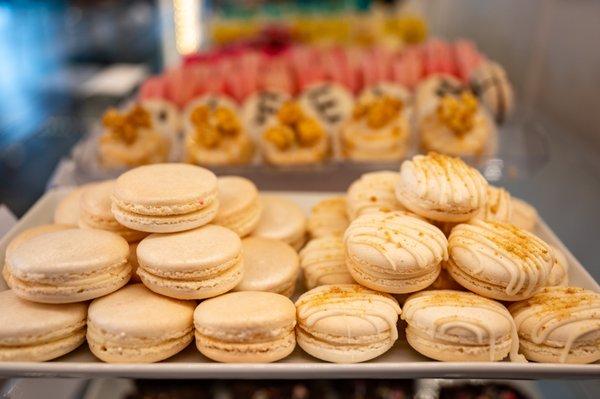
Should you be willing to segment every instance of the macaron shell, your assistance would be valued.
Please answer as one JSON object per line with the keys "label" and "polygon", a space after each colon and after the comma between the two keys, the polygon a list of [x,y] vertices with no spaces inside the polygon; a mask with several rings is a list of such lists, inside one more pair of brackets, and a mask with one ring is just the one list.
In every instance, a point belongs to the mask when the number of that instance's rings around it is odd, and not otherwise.
{"label": "macaron shell", "polygon": [[333,284],[350,284],[355,281],[350,274],[346,265],[345,258],[345,250],[343,241],[341,237],[331,236],[327,236],[310,240],[300,253],[301,266],[304,272],[305,282],[308,290],[320,285]]}
{"label": "macaron shell", "polygon": [[343,234],[349,223],[348,217],[346,211],[347,204],[344,196],[339,196],[322,200],[313,207],[307,223],[307,228],[312,238],[328,236],[339,236]]}
{"label": "macaron shell", "polygon": [[80,209],[79,211],[80,198],[83,192],[87,187],[85,184],[84,186],[76,187],[63,198],[58,204],[55,210],[53,219],[55,224],[62,224],[72,226],[74,227],[78,225]]}
{"label": "macaron shell", "polygon": [[252,233],[253,236],[276,239],[286,242],[291,245],[297,250],[304,244],[306,231],[306,217],[300,207],[294,202],[286,198],[267,195],[262,195],[261,199],[263,206],[263,211],[258,225]]}
{"label": "macaron shell", "polygon": [[41,235],[57,231],[64,230],[72,228],[72,226],[61,224],[44,224],[24,230],[12,239],[6,248],[5,254],[5,258],[8,258],[9,254],[15,250],[20,245],[28,240]]}
{"label": "macaron shell", "polygon": [[299,271],[300,271],[298,254],[291,246],[281,241],[268,239],[257,237],[250,237],[242,240],[242,249],[244,261],[244,276],[241,282],[236,286],[235,291],[265,291],[277,293],[288,296],[292,294]]}

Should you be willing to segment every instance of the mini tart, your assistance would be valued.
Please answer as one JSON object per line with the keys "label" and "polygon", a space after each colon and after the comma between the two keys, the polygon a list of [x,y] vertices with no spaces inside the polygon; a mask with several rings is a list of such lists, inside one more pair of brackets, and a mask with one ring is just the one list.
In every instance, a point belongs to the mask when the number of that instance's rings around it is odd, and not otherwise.
{"label": "mini tart", "polygon": [[140,106],[136,105],[126,112],[122,113],[115,109],[111,108],[105,114],[102,121],[105,129],[99,140],[99,155],[102,165],[108,168],[115,168],[130,167],[153,163],[164,162],[168,156],[171,142],[154,129],[150,113]]}
{"label": "mini tart", "polygon": [[219,209],[213,223],[229,228],[241,237],[245,237],[253,231],[259,223],[262,211],[262,204],[259,198],[258,190],[254,184],[249,180],[245,178],[236,176],[223,176],[218,178],[219,202]]}
{"label": "mini tart", "polygon": [[521,351],[527,359],[538,362],[561,363],[577,363],[581,364],[592,363],[600,360],[600,294],[577,287],[548,287],[542,289],[529,299],[512,304],[509,309],[514,319],[519,334]]}
{"label": "mini tart", "polygon": [[431,151],[426,155],[416,155],[410,160],[404,161],[401,166],[400,175],[395,191],[397,200],[409,210],[421,216],[435,221],[450,222],[459,222],[466,221],[478,214],[485,205],[487,200],[487,182],[477,170],[469,166],[459,158],[448,157]]}
{"label": "mini tart", "polygon": [[518,353],[518,339],[515,325],[509,311],[498,302],[467,292],[447,290],[433,290],[420,292],[412,295],[404,302],[402,317],[407,323],[406,335],[408,343],[420,353],[430,358],[442,361],[499,361],[509,355],[512,361],[524,361]]}
{"label": "mini tart", "polygon": [[475,156],[483,154],[486,150],[494,127],[493,123],[487,115],[478,105],[476,98],[468,92],[464,92],[458,97],[449,94],[441,98],[436,112],[424,117],[419,124],[419,132],[421,140],[421,147],[426,151],[434,151],[454,156]]}
{"label": "mini tart", "polygon": [[312,209],[308,219],[307,229],[311,237],[315,238],[329,236],[342,236],[349,223],[348,217],[346,211],[346,200],[344,195],[325,199],[316,204]]}
{"label": "mini tart", "polygon": [[564,254],[561,250],[554,246],[550,246],[553,252],[555,259],[553,266],[549,275],[547,285],[550,286],[567,286],[569,282],[569,278],[568,274],[569,268],[569,264],[567,259]]}
{"label": "mini tart", "polygon": [[358,161],[384,161],[401,159],[406,153],[409,134],[409,122],[404,103],[397,98],[387,95],[375,96],[368,96],[361,98],[355,106],[351,117],[345,122],[340,131],[340,137],[343,155],[350,159]]}
{"label": "mini tart", "polygon": [[521,300],[532,296],[535,291],[545,286],[555,260],[553,252],[549,245],[534,235],[511,224],[481,221],[475,219],[466,224],[458,224],[452,231],[448,240],[450,257],[446,266],[451,276],[464,287],[480,295],[498,300],[513,301]]}
{"label": "mini tart", "polygon": [[321,360],[338,363],[354,363],[366,361],[381,355],[390,349],[399,336],[396,324],[401,310],[396,300],[389,295],[371,290],[355,284],[336,284],[319,286],[303,294],[296,302],[297,324],[296,333],[299,346],[307,353]]}
{"label": "mini tart", "polygon": [[305,247],[300,252],[300,262],[304,275],[304,281],[307,288],[311,289],[317,286],[329,284],[349,284],[355,282],[348,270],[345,260],[345,249],[342,237],[334,236],[326,236],[313,239],[307,243]]}
{"label": "mini tart", "polygon": [[285,101],[266,125],[260,136],[260,141],[264,156],[267,162],[277,165],[293,165],[314,163],[322,161],[329,154],[329,135],[323,123],[307,110],[301,107],[299,103],[294,101]]}
{"label": "mini tart", "polygon": [[497,123],[503,123],[512,112],[514,107],[514,95],[513,88],[509,81],[504,68],[495,62],[489,61],[484,61],[481,65],[472,72],[469,78],[469,83],[472,90],[479,98],[482,103],[494,117]]}
{"label": "mini tart", "polygon": [[396,198],[395,189],[400,177],[399,173],[390,171],[378,171],[364,174],[357,180],[352,183],[348,189],[346,198],[348,218],[352,220],[364,214],[375,211],[387,212],[401,210],[406,210]]}
{"label": "mini tart", "polygon": [[441,262],[448,259],[447,240],[443,233],[436,227],[420,219],[398,212],[383,213],[377,212],[364,215],[354,220],[345,232],[344,239],[346,250],[346,264],[352,276],[358,283],[375,290],[398,294],[418,291],[425,288],[435,281],[440,272]]}
{"label": "mini tart", "polygon": [[186,109],[184,118],[185,140],[185,157],[187,162],[203,165],[223,165],[248,163],[252,157],[254,149],[253,144],[239,118],[239,111],[235,103],[226,98],[214,97],[203,97],[191,103]]}
{"label": "mini tart", "polygon": [[518,198],[512,197],[511,199],[513,211],[509,222],[516,226],[529,231],[533,231],[535,230],[539,220],[538,212],[534,207],[525,201]]}

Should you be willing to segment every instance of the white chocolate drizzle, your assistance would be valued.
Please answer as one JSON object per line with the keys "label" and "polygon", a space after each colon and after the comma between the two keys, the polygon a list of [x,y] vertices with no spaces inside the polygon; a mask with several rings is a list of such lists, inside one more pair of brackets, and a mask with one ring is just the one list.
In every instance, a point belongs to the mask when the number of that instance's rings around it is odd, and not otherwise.
{"label": "white chocolate drizzle", "polygon": [[332,236],[328,236],[311,240],[300,252],[300,264],[304,271],[307,286],[310,288],[320,285],[325,277],[329,277],[336,276],[345,282],[351,282],[352,278],[346,266],[343,241],[341,237]]}

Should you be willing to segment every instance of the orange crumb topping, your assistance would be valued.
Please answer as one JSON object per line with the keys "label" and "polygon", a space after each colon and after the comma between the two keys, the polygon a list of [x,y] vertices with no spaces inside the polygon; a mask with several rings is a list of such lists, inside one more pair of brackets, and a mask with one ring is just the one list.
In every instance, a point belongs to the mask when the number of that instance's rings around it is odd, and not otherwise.
{"label": "orange crumb topping", "polygon": [[142,128],[152,128],[152,122],[150,114],[141,105],[137,104],[124,114],[113,108],[109,108],[105,113],[102,119],[102,123],[109,133],[102,139],[109,139],[121,141],[128,145],[130,145],[136,141],[138,136],[138,130]]}
{"label": "orange crumb topping", "polygon": [[478,102],[474,95],[469,92],[465,91],[458,97],[451,95],[445,95],[441,100],[437,109],[437,114],[440,121],[457,135],[461,136],[465,134],[473,128],[476,114],[478,107]]}
{"label": "orange crumb topping", "polygon": [[235,137],[241,130],[241,126],[237,117],[234,111],[226,107],[220,105],[213,109],[206,105],[200,105],[193,110],[190,116],[190,120],[195,128],[195,140],[202,146],[208,148],[216,148],[224,137]]}
{"label": "orange crumb topping", "polygon": [[288,149],[295,145],[302,147],[310,147],[316,144],[322,139],[325,134],[324,130],[316,120],[307,116],[302,110],[298,103],[293,101],[286,101],[280,108],[277,114],[278,123],[270,127],[263,133],[263,137],[268,141],[275,145],[279,150],[283,151]]}
{"label": "orange crumb topping", "polygon": [[381,129],[395,119],[399,115],[403,108],[402,100],[389,96],[384,95],[367,102],[364,101],[357,104],[353,111],[353,118],[356,120],[365,119],[368,126],[373,129]]}

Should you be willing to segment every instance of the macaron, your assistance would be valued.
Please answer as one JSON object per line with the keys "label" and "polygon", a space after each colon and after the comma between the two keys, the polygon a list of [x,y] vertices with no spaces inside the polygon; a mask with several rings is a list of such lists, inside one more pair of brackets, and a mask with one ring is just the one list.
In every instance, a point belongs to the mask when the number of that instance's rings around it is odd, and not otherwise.
{"label": "macaron", "polygon": [[508,191],[503,188],[488,185],[485,205],[475,217],[487,221],[510,222],[512,218],[513,208],[513,202]]}
{"label": "macaron", "polygon": [[274,239],[283,241],[291,245],[294,249],[298,250],[304,245],[306,238],[306,230],[307,220],[305,215],[300,206],[288,198],[269,195],[262,195],[261,200],[263,207],[263,211],[258,225],[251,234],[254,236]]}
{"label": "macaron", "polygon": [[420,219],[398,212],[375,212],[365,214],[354,220],[345,232],[344,240],[346,248],[346,264],[350,273],[356,282],[369,288],[379,291],[398,294],[418,291],[425,288],[435,281],[440,272],[441,262],[448,259],[447,239],[439,228]]}
{"label": "macaron", "polygon": [[184,349],[194,338],[193,315],[196,302],[179,300],[159,295],[149,290],[143,284],[134,284],[101,298],[96,299],[89,305],[87,339],[90,349],[94,355],[103,361],[113,363],[147,363],[160,361],[169,358]]}
{"label": "macaron", "polygon": [[512,304],[509,308],[516,324],[520,342],[520,349],[527,359],[537,362],[554,363],[574,363],[583,364],[597,362],[600,358],[600,294],[577,287],[546,287],[528,299]]}
{"label": "macaron", "polygon": [[64,303],[79,302],[105,295],[118,289],[129,281],[131,274],[131,266],[128,261],[129,246],[123,238],[113,233],[101,230],[87,229],[68,229],[39,235],[24,242],[8,255],[6,266],[11,288],[17,296],[34,302],[51,303]]}
{"label": "macaron", "polygon": [[62,305],[37,303],[21,299],[11,290],[0,291],[0,361],[45,361],[57,358],[74,350],[85,341],[87,304],[79,303]]}
{"label": "macaron", "polygon": [[139,266],[137,272],[142,281],[149,289],[164,295],[180,299],[202,299],[222,294],[232,289],[241,281],[243,274],[243,262],[241,241],[237,234],[224,227],[210,224],[196,229],[183,232],[164,234],[153,234],[145,238],[138,244],[137,253]]}
{"label": "macaron", "polygon": [[218,208],[218,193],[216,176],[208,170],[197,166],[186,164],[156,164],[137,167],[121,175],[116,181],[112,199],[112,211],[115,218],[119,223],[131,229],[153,233],[167,233],[187,230],[202,226],[210,222],[216,216]]}
{"label": "macaron", "polygon": [[345,260],[345,249],[342,237],[336,236],[325,236],[310,240],[300,252],[300,262],[304,275],[304,281],[307,288],[311,289],[317,286],[331,284],[350,284],[355,282],[348,270]]}
{"label": "macaron", "polygon": [[449,260],[446,264],[446,268],[454,280],[469,290],[485,297],[506,301],[515,301],[528,298],[537,290],[545,286],[555,260],[554,255],[549,245],[535,235],[508,223],[490,222],[475,219],[466,224],[460,224],[453,228],[448,240]]}
{"label": "macaron", "polygon": [[350,185],[347,194],[347,213],[350,221],[368,212],[379,211],[386,212],[398,210],[406,210],[396,198],[395,193],[395,188],[399,180],[399,176],[398,172],[384,171],[365,173],[357,180]]}
{"label": "macaron", "polygon": [[485,205],[487,200],[487,182],[484,178],[476,169],[469,166],[460,159],[431,152],[426,155],[416,155],[410,160],[404,161],[401,166],[400,173],[395,192],[399,202],[409,210],[425,218],[442,222],[460,222],[467,221],[477,215]]}
{"label": "macaron", "polygon": [[76,187],[71,191],[60,201],[55,209],[53,219],[55,224],[61,224],[75,227],[78,226],[79,218],[79,211],[80,197],[87,187],[85,184],[84,186]]}
{"label": "macaron", "polygon": [[[11,253],[19,246],[28,240],[41,235],[52,232],[56,231],[65,230],[71,228],[71,227],[67,225],[55,224],[46,224],[30,228],[25,230],[21,232],[12,239],[7,246],[5,252],[5,263]],[[8,268],[3,268],[2,273],[5,281],[10,287]]]}
{"label": "macaron", "polygon": [[355,284],[343,284],[339,285],[325,285],[314,288],[300,296],[296,303],[297,318],[298,324],[296,330],[298,345],[306,352],[312,356],[325,361],[337,363],[352,363],[363,362],[379,356],[388,351],[398,338],[397,321],[401,310],[396,300],[389,295],[371,290]]}
{"label": "macaron", "polygon": [[290,245],[278,240],[269,239],[258,237],[248,237],[242,241],[242,247],[244,270],[243,277],[239,284],[235,287],[234,291],[265,291],[275,293],[290,297],[294,292],[297,278],[300,270],[298,254]]}
{"label": "macaron", "polygon": [[140,240],[148,234],[146,233],[128,228],[118,223],[111,211],[111,197],[115,185],[113,179],[99,183],[91,184],[82,192],[80,199],[80,209],[79,228],[90,228],[110,231],[123,237],[129,242],[135,242]]}
{"label": "macaron", "polygon": [[520,228],[524,229],[528,231],[534,231],[538,223],[539,218],[537,210],[531,205],[525,201],[518,198],[512,197],[511,199],[513,212],[510,219],[510,223]]}
{"label": "macaron", "polygon": [[249,180],[242,177],[234,176],[218,177],[219,205],[219,209],[213,223],[229,228],[234,231],[241,237],[245,237],[255,229],[259,222],[262,210],[262,204],[259,199],[258,191],[255,185]]}
{"label": "macaron", "polygon": [[564,254],[561,250],[554,246],[550,245],[554,255],[555,261],[548,277],[547,286],[567,286],[569,282],[569,278],[568,274],[569,268],[569,263]]}
{"label": "macaron", "polygon": [[406,337],[409,344],[418,352],[430,358],[442,361],[475,362],[499,361],[510,355],[512,361],[523,361],[522,357],[518,355],[518,339],[514,323],[508,310],[498,302],[468,292],[448,290],[433,290],[416,293],[408,298],[404,304],[401,318],[407,322]]}
{"label": "macaron", "polygon": [[290,299],[282,295],[268,292],[253,292],[248,291],[230,293],[203,301],[196,309],[194,313],[194,319],[196,342],[198,350],[207,357],[218,362],[235,363],[262,363],[273,362],[287,357],[294,349],[296,342],[294,331],[296,320],[295,308]]}
{"label": "macaron", "polygon": [[336,196],[319,201],[312,209],[308,219],[307,226],[308,231],[311,237],[315,238],[329,236],[342,236],[349,223],[346,211],[346,200],[344,196]]}

